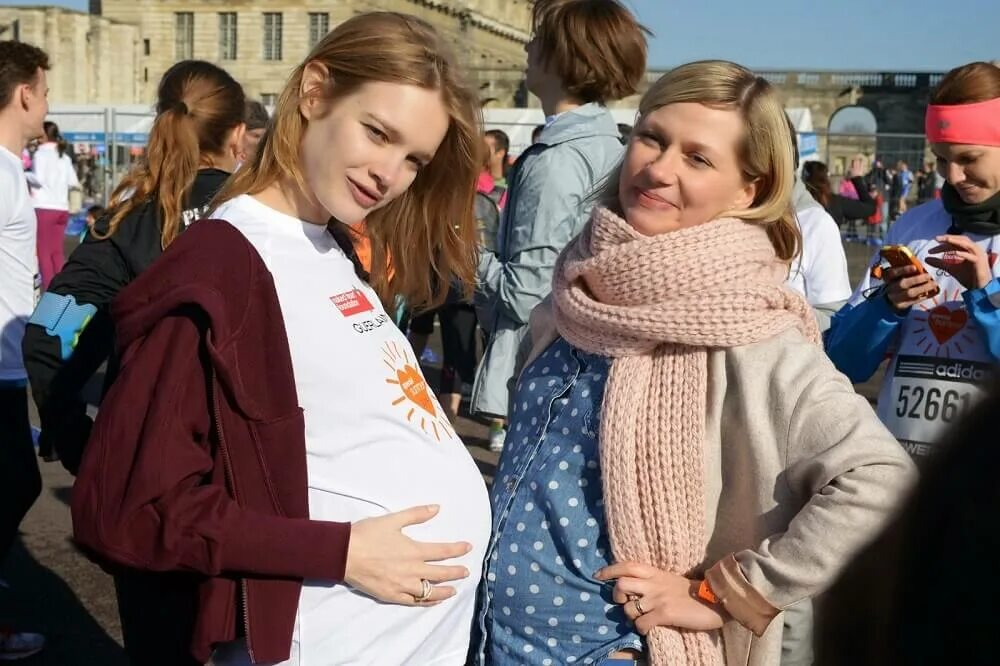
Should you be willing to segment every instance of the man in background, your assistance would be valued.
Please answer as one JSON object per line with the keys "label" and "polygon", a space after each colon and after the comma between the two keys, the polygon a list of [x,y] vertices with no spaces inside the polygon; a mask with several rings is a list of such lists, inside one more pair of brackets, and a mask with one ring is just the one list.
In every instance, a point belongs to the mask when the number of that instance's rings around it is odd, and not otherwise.
{"label": "man in background", "polygon": [[[29,191],[21,156],[28,142],[42,135],[43,123],[48,112],[46,71],[50,66],[48,56],[37,47],[17,41],[1,41],[0,46],[0,428],[0,560],[6,558],[17,536],[21,521],[41,493],[42,482],[35,454],[29,418],[27,379],[21,349],[25,328],[37,301],[40,281],[36,251],[37,219]],[[12,661],[27,658],[43,649],[45,640],[39,634],[0,629],[0,661]]]}

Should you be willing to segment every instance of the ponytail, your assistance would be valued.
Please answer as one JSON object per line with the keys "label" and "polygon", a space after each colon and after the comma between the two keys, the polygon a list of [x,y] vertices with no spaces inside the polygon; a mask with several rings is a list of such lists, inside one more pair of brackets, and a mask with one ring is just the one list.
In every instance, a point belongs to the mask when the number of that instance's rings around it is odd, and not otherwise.
{"label": "ponytail", "polygon": [[58,126],[55,122],[49,121],[45,121],[43,124],[43,132],[47,142],[51,142],[56,144],[58,155],[61,158],[66,152],[67,148],[67,144],[62,136]]}
{"label": "ponytail", "polygon": [[181,104],[157,116],[150,131],[146,160],[124,178],[113,193],[109,208],[113,211],[106,234],[97,237],[104,238],[113,235],[125,218],[152,198],[157,206],[161,224],[161,244],[164,249],[179,235],[182,221],[181,217],[186,199],[198,173],[200,153],[196,134],[191,125],[191,116]]}
{"label": "ponytail", "polygon": [[114,234],[124,219],[141,207],[151,203],[156,206],[160,224],[162,248],[166,248],[183,229],[182,215],[204,157],[221,153],[232,130],[243,123],[245,97],[241,86],[226,72],[213,64],[202,61],[183,61],[176,64],[165,73],[159,87],[156,117],[150,131],[146,158],[137,164],[116,188],[108,205],[110,216],[107,232],[93,234],[98,238],[104,239]]}

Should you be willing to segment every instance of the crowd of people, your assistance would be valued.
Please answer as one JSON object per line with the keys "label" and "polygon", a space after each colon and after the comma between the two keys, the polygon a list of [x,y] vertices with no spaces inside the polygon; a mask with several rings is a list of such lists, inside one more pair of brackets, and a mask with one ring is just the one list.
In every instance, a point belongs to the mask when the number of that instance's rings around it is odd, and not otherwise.
{"label": "crowd of people", "polygon": [[[483,130],[479,103],[445,39],[420,18],[389,12],[360,13],[339,25],[294,69],[269,119],[225,69],[203,61],[179,61],[160,80],[146,157],[124,178],[63,267],[35,242],[64,219],[58,128],[46,126],[48,56],[26,42],[0,42],[0,328],[0,558],[42,488],[28,414],[29,386],[40,420],[39,454],[75,475],[71,506],[75,543],[113,574],[125,650],[136,665],[467,664],[770,665],[932,663],[953,648],[943,636],[962,634],[964,662],[989,661],[992,533],[987,516],[998,504],[988,418],[1000,395],[993,381],[1000,354],[1000,276],[994,245],[1000,234],[1000,67],[974,62],[948,72],[934,92],[925,119],[941,195],[907,210],[908,187],[928,188],[900,176],[899,211],[862,282],[852,290],[838,225],[883,214],[885,174],[856,166],[836,193],[823,163],[799,163],[795,131],[773,86],[740,64],[706,60],[677,66],[644,91],[634,127],[616,125],[606,105],[636,93],[645,73],[647,30],[619,0],[536,0],[525,79],[547,116],[530,147],[511,162],[506,134]],[[491,423],[489,447],[501,454],[489,489],[455,429],[465,386],[471,384],[470,413]],[[0,660],[25,658],[44,649],[44,636],[15,625],[0,633]],[[445,366],[434,392],[419,362],[439,319]],[[18,155],[44,135],[36,178],[60,194],[38,198]],[[872,377],[887,358],[877,414],[852,385]],[[80,391],[105,366],[102,404],[93,420]],[[953,566],[928,574],[921,551]]]}
{"label": "crowd of people", "polygon": [[[884,244],[887,230],[909,208],[911,201],[919,205],[940,197],[945,180],[934,164],[929,164],[919,170],[915,177],[904,160],[899,160],[894,167],[885,167],[880,159],[875,159],[865,174],[862,158],[854,158],[836,193],[826,164],[820,161],[808,161],[803,168],[803,178],[813,198],[822,203],[840,227],[845,240],[866,242],[870,245],[878,247]],[[859,227],[866,230],[862,235]]]}

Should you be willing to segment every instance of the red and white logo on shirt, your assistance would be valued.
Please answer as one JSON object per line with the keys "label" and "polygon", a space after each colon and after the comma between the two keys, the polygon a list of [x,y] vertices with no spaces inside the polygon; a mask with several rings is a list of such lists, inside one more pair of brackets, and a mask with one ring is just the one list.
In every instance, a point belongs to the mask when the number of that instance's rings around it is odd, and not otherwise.
{"label": "red and white logo on shirt", "polygon": [[371,303],[363,292],[357,289],[354,289],[350,291],[335,295],[329,297],[331,302],[336,306],[343,316],[348,317],[371,311],[374,309]]}

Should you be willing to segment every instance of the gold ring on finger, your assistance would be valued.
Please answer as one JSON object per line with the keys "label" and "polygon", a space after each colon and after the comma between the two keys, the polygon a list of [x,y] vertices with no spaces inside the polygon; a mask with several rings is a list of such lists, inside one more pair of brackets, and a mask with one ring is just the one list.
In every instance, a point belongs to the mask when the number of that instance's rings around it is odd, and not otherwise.
{"label": "gold ring on finger", "polygon": [[640,616],[646,614],[641,604],[641,597],[636,597],[633,601],[635,608],[637,612]]}
{"label": "gold ring on finger", "polygon": [[416,602],[423,602],[427,601],[430,597],[432,593],[433,589],[431,584],[429,580],[425,579],[421,579],[422,590],[420,595],[415,597]]}

